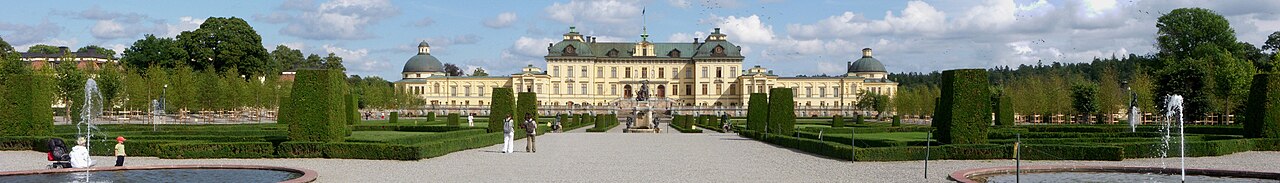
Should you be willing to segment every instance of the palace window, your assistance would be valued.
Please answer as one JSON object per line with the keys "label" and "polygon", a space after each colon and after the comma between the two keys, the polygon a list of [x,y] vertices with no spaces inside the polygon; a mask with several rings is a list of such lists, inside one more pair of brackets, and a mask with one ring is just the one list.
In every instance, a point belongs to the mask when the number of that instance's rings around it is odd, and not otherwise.
{"label": "palace window", "polygon": [[678,50],[673,50],[668,53],[669,58],[670,57],[675,58],[680,57],[680,51]]}
{"label": "palace window", "polygon": [[722,84],[716,84],[716,89],[714,93],[715,95],[719,95],[721,94],[723,90],[722,88]]}
{"label": "palace window", "polygon": [[708,76],[708,67],[703,67],[702,70],[702,78],[707,78]]}
{"label": "palace window", "polygon": [[451,96],[457,96],[457,87],[455,86],[450,87],[451,90],[450,93]]}
{"label": "palace window", "polygon": [[737,71],[736,67],[730,67],[730,77],[735,77],[739,76],[737,72],[738,70]]}
{"label": "palace window", "polygon": [[617,85],[615,84],[611,86],[611,90],[610,95],[612,95],[616,96],[617,94]]}
{"label": "palace window", "polygon": [[722,75],[722,68],[720,67],[716,67],[716,78],[723,78]]}
{"label": "palace window", "polygon": [[712,56],[726,56],[725,52],[725,48],[723,46],[717,45],[716,47],[712,49]]}
{"label": "palace window", "polygon": [[464,90],[464,96],[471,96],[471,88],[469,87],[465,87],[463,88]]}
{"label": "palace window", "polygon": [[572,45],[567,45],[562,51],[562,55],[565,56],[576,56],[576,48]]}
{"label": "palace window", "polygon": [[684,85],[686,86],[685,89],[685,94],[688,95],[694,95],[692,88],[692,85]]}
{"label": "palace window", "polygon": [[588,74],[588,67],[584,66],[581,67],[581,72],[580,77],[584,77],[583,78],[590,76]]}
{"label": "palace window", "polygon": [[597,78],[603,78],[603,67],[597,67]]}
{"label": "palace window", "polygon": [[553,82],[552,86],[554,89],[552,90],[552,94],[559,94],[560,89],[559,88],[559,84],[554,84]]}
{"label": "palace window", "polygon": [[647,69],[649,68],[641,68],[641,78],[648,78],[647,71],[648,71]]}
{"label": "palace window", "polygon": [[665,68],[658,68],[658,70],[657,75],[658,73],[658,78],[664,78],[665,74],[664,75],[665,71]]}
{"label": "palace window", "polygon": [[581,94],[585,94],[583,95],[589,94],[587,84],[583,83],[585,84],[581,84]]}
{"label": "palace window", "polygon": [[571,95],[575,94],[572,91],[572,84],[566,83],[565,88],[566,86],[565,90],[566,88],[566,94]]}
{"label": "palace window", "polygon": [[624,78],[631,78],[631,69],[630,67],[626,67],[624,71]]}
{"label": "palace window", "polygon": [[572,66],[568,66],[566,71],[567,77],[574,77],[573,74],[574,67]]}
{"label": "palace window", "polygon": [[674,78],[678,78],[679,73],[677,68],[672,68],[672,76],[673,80]]}
{"label": "palace window", "polygon": [[685,72],[686,77],[684,78],[694,78],[693,70],[689,69],[686,69]]}
{"label": "palace window", "polygon": [[826,95],[825,88],[818,88],[819,94],[818,96],[821,97],[826,97]]}
{"label": "palace window", "polygon": [[619,51],[615,49],[613,49],[606,53],[607,58],[608,57],[618,57]]}
{"label": "palace window", "polygon": [[604,89],[603,91],[603,84],[597,84],[597,88],[596,89],[597,93],[603,93]]}
{"label": "palace window", "polygon": [[611,67],[611,77],[613,78],[617,78],[617,67]]}
{"label": "palace window", "polygon": [[670,92],[672,96],[680,95],[678,93],[679,89],[678,91],[678,85],[672,85],[671,84],[672,88]]}
{"label": "palace window", "polygon": [[706,84],[702,84],[702,85],[701,89],[702,95],[708,95],[708,85]]}
{"label": "palace window", "polygon": [[555,77],[560,76],[559,73],[560,69],[559,66],[553,66],[552,73],[552,77]]}

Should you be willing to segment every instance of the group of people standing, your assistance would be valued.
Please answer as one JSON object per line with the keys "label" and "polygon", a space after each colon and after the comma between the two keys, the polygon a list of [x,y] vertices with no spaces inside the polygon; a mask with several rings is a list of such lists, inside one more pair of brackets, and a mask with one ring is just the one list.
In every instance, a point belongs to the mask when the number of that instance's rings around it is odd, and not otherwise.
{"label": "group of people standing", "polygon": [[[527,140],[526,152],[534,153],[536,152],[535,139],[536,135],[537,123],[532,114],[526,113],[524,116],[525,121],[520,124],[527,134],[526,140]],[[514,150],[514,143],[513,143],[515,128],[514,130],[512,117],[509,113],[504,120],[503,132],[504,134],[504,142],[501,151],[504,153],[512,153]]]}

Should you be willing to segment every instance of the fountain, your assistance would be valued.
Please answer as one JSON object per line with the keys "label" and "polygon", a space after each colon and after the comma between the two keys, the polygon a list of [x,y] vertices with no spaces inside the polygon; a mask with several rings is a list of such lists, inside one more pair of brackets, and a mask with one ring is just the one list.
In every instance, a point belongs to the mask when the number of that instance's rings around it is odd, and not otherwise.
{"label": "fountain", "polygon": [[958,182],[1018,182],[1025,180],[1032,182],[1180,182],[1243,182],[1273,182],[1280,181],[1280,173],[1208,169],[1187,169],[1185,165],[1185,130],[1183,97],[1179,95],[1166,96],[1165,116],[1166,120],[1161,131],[1163,135],[1158,148],[1161,158],[1167,158],[1168,152],[1171,148],[1172,134],[1172,126],[1176,123],[1179,130],[1180,168],[1168,168],[1162,160],[1161,167],[1144,167],[1082,166],[1062,165],[1052,166],[1013,166],[980,168],[957,171],[951,174],[949,178]]}

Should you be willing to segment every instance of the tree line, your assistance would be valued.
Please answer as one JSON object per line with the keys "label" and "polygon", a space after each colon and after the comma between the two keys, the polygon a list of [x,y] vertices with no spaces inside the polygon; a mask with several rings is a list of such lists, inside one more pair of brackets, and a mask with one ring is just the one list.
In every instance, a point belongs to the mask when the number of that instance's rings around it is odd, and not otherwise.
{"label": "tree line", "polygon": [[[1094,58],[1091,62],[1020,65],[1013,69],[1008,66],[989,68],[989,80],[994,84],[990,91],[999,96],[1011,96],[1015,113],[1048,115],[1057,114],[1094,115],[1122,113],[1132,100],[1145,112],[1162,113],[1166,95],[1182,95],[1185,99],[1186,117],[1191,120],[1205,119],[1209,114],[1230,115],[1241,113],[1253,74],[1280,71],[1280,55],[1275,54],[1280,47],[1280,31],[1272,33],[1261,47],[1237,40],[1227,20],[1212,10],[1197,8],[1180,8],[1163,15],[1157,19],[1157,52],[1149,55],[1132,54],[1118,58]],[[894,102],[897,112],[912,115],[931,115],[934,101],[938,95],[937,84],[940,79],[938,72],[926,73],[891,73],[889,78],[900,83]]]}

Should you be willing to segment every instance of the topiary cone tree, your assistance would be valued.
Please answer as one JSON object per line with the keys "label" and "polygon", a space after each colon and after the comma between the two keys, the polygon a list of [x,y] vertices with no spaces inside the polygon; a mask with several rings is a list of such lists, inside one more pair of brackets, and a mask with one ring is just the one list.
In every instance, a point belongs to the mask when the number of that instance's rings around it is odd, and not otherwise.
{"label": "topiary cone tree", "polygon": [[1252,138],[1280,138],[1280,74],[1258,74],[1254,75],[1249,93],[1248,101],[1246,102],[1244,127],[1245,131],[1245,137]]}
{"label": "topiary cone tree", "polygon": [[346,107],[344,98],[346,82],[339,71],[325,70],[299,70],[292,88],[289,105],[287,110],[290,114],[281,118],[288,125],[290,141],[341,142],[347,131]]}
{"label": "topiary cone tree", "polygon": [[1014,116],[1011,102],[1011,98],[1008,96],[995,97],[997,101],[995,107],[996,120],[995,122],[997,126],[1007,127],[1014,125]]}
{"label": "topiary cone tree", "polygon": [[770,88],[768,107],[769,114],[768,117],[768,132],[776,134],[790,136],[793,134],[795,120],[793,92],[791,88]]}
{"label": "topiary cone tree", "polygon": [[[531,114],[531,119],[537,120],[539,115],[537,111],[537,100],[536,93],[530,92],[518,92],[518,98],[516,102],[516,112],[513,118],[518,119],[519,122],[524,122],[526,114]],[[580,122],[585,120],[580,120],[586,117],[579,116]]]}
{"label": "topiary cone tree", "polygon": [[[512,88],[493,88],[491,98],[488,127],[488,132],[502,132],[503,124],[506,117],[514,112],[513,108],[515,103],[515,96]],[[512,119],[518,119],[514,115]]]}
{"label": "topiary cone tree", "polygon": [[941,94],[935,120],[932,125],[937,131],[936,136],[939,142],[950,144],[980,144],[987,143],[987,129],[992,122],[990,115],[992,111],[991,107],[988,74],[984,69],[957,69],[942,72],[942,80],[940,84]]}

